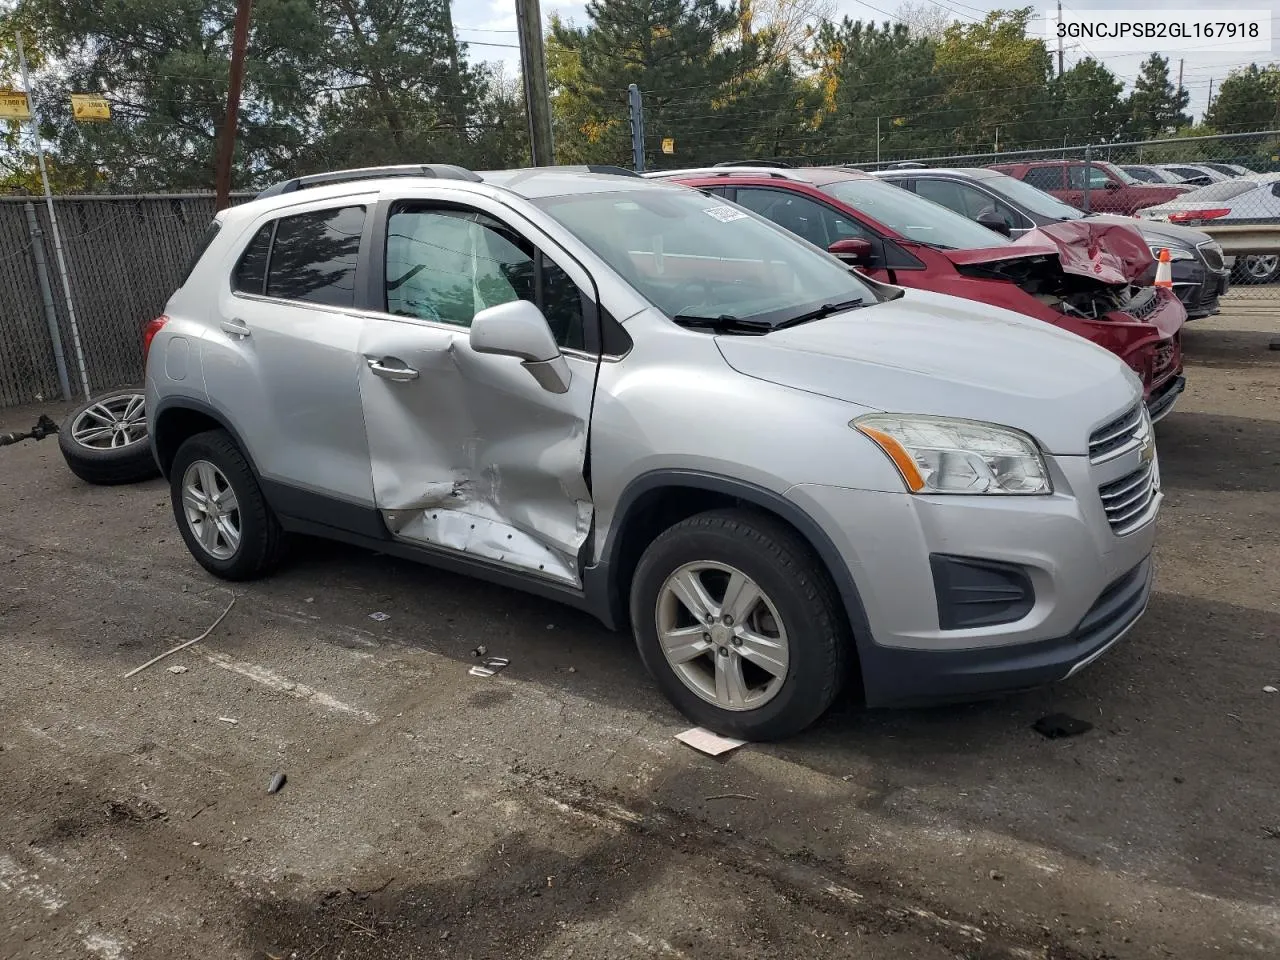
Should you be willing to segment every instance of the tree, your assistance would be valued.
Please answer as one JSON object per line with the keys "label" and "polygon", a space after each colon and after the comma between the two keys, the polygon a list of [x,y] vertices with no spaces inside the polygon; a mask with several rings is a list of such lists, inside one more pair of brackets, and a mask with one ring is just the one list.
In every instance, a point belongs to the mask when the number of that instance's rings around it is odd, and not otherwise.
{"label": "tree", "polygon": [[588,26],[578,28],[553,17],[548,54],[548,71],[553,94],[558,149],[566,162],[594,161],[630,165],[631,154],[626,99],[628,85],[635,82],[643,93],[649,163],[663,158],[658,148],[663,138],[673,138],[681,165],[719,160],[740,150],[752,132],[761,130],[793,91],[787,87],[765,91],[774,101],[763,102],[750,96],[760,91],[758,70],[765,56],[757,33],[743,29],[739,6],[706,0],[592,0],[587,4]]}
{"label": "tree", "polygon": [[1258,129],[1273,129],[1280,120],[1280,67],[1273,63],[1260,69],[1257,64],[1250,64],[1246,69],[1234,71],[1223,81],[1216,96],[1206,112],[1206,123],[1223,132],[1240,132]]}
{"label": "tree", "polygon": [[1050,90],[1057,108],[1056,120],[1061,130],[1073,137],[1077,143],[1103,143],[1117,140],[1123,135],[1128,119],[1126,105],[1121,96],[1124,84],[1102,64],[1087,56],[1050,82]]}
{"label": "tree", "polygon": [[1054,113],[1048,82],[1052,72],[1051,58],[1044,44],[1029,26],[1035,11],[1030,7],[1017,10],[996,10],[977,23],[954,23],[946,29],[936,50],[935,71],[945,85],[946,97],[931,122],[946,131],[953,148],[960,150],[984,150],[995,141],[997,127],[1001,145],[1036,146],[1049,131]]}
{"label": "tree", "polygon": [[825,23],[818,29],[806,62],[815,72],[822,98],[816,121],[819,153],[847,162],[874,161],[877,157],[876,132],[881,136],[879,155],[888,156],[922,150],[937,144],[926,118],[939,104],[943,87],[934,70],[936,46],[930,39],[914,37],[903,24],[877,24],[845,18],[839,25]]}
{"label": "tree", "polygon": [[1169,61],[1156,52],[1141,64],[1139,75],[1127,101],[1130,135],[1136,138],[1160,138],[1192,123],[1191,117],[1184,112],[1190,99],[1187,91],[1175,88],[1169,78]]}

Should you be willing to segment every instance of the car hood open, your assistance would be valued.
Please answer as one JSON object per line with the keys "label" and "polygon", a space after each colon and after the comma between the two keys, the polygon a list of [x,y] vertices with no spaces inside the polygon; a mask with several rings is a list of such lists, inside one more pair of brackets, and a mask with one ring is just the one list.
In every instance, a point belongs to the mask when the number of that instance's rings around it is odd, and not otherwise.
{"label": "car hood open", "polygon": [[1115,356],[1082,338],[1020,314],[968,300],[912,289],[900,298],[756,337],[722,335],[715,339],[728,365],[744,375],[880,410],[962,418],[1003,424],[1029,432],[1051,453],[1066,455],[1085,455],[1089,430],[1119,413],[1142,396],[1138,378]]}
{"label": "car hood open", "polygon": [[991,266],[997,274],[1002,273],[998,265],[1011,261],[1055,257],[1065,273],[1086,277],[1105,284],[1123,285],[1141,283],[1153,262],[1149,246],[1136,224],[1113,223],[1080,219],[1053,223],[1027,232],[1012,243],[998,247],[969,250],[947,250],[942,252],[957,266]]}

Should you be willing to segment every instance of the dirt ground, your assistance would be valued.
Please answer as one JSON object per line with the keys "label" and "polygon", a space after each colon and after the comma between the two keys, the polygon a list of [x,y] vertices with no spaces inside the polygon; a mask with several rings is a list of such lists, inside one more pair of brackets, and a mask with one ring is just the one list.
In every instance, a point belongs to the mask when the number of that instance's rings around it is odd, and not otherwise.
{"label": "dirt ground", "polygon": [[[1068,683],[992,703],[912,711],[864,712],[845,704],[804,737],[708,759],[672,739],[686,725],[648,682],[630,640],[551,603],[345,547],[305,541],[278,577],[229,590],[196,567],[176,534],[163,483],[92,489],[68,473],[52,440],[0,449],[0,958],[278,958],[869,958],[1175,958],[1280,957],[1280,695],[1262,689],[1280,682],[1280,354],[1267,346],[1280,332],[1280,307],[1248,306],[1187,329],[1188,392],[1157,432],[1165,485],[1156,592],[1145,620],[1106,657]],[[1058,709],[1092,722],[1088,734],[1050,742],[1030,729],[1035,718]],[[125,672],[210,625],[235,595],[235,606],[207,640],[128,680]],[[513,663],[493,679],[467,675],[478,643]],[[0,430],[26,428],[39,409],[0,411]],[[266,793],[276,771],[289,778],[280,793]]]}

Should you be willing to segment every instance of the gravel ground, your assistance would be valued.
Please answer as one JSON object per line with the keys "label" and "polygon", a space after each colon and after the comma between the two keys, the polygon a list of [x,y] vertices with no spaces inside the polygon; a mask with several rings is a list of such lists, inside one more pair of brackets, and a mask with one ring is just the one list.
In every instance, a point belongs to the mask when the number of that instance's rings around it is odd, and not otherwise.
{"label": "gravel ground", "polygon": [[[1280,696],[1262,689],[1280,683],[1280,354],[1266,349],[1280,322],[1265,306],[1243,306],[1187,329],[1189,391],[1157,432],[1166,490],[1155,593],[1148,615],[1120,646],[1069,683],[991,703],[913,711],[864,712],[845,704],[804,737],[709,760],[671,739],[684,725],[648,682],[630,641],[551,603],[342,546],[304,542],[280,576],[231,590],[202,573],[176,536],[163,483],[92,489],[71,477],[52,440],[0,449],[0,914],[0,957],[9,958],[590,958],[698,957],[1001,958],[1275,957],[1280,954]],[[1035,718],[1059,709],[1092,722],[1084,736],[1049,742],[1030,729]],[[128,680],[123,673],[209,626],[235,595],[236,603],[209,639]],[[513,663],[494,679],[468,676],[478,643]],[[39,409],[0,411],[0,431],[28,427]],[[276,771],[289,777],[279,794],[266,793]]]}

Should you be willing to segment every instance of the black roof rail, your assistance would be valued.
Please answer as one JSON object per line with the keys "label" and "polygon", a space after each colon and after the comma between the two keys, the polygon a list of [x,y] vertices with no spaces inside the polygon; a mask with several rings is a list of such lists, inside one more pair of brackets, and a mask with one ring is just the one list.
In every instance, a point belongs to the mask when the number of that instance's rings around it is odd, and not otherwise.
{"label": "black roof rail", "polygon": [[473,182],[482,182],[482,178],[468,169],[450,164],[408,164],[391,166],[359,168],[327,172],[294,178],[271,185],[256,195],[255,199],[280,195],[308,188],[355,181],[393,177],[413,177],[463,180]]}
{"label": "black roof rail", "polygon": [[793,165],[780,160],[744,160],[740,161],[724,161],[713,164],[714,167],[759,167],[792,168]]}

